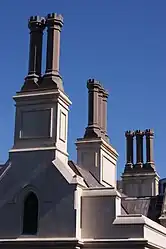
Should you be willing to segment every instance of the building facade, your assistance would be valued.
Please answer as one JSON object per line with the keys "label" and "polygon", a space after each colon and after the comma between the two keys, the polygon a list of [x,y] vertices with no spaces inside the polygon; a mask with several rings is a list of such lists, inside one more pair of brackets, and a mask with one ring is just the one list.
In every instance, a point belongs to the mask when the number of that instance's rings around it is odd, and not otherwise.
{"label": "building facade", "polygon": [[[18,247],[27,248],[39,248],[43,247],[52,248],[136,248],[166,248],[166,200],[164,192],[159,193],[159,179],[153,159],[153,130],[142,131],[126,131],[127,151],[127,160],[121,182],[117,186],[116,172],[118,153],[110,143],[107,131],[107,105],[108,93],[99,81],[92,79],[87,80],[88,96],[88,124],[82,138],[77,139],[76,143],[77,155],[77,162],[70,161],[67,148],[68,130],[68,115],[71,102],[64,89],[62,77],[59,70],[60,50],[60,35],[63,24],[63,17],[53,13],[44,18],[36,16],[30,17],[28,25],[30,32],[29,65],[28,73],[20,90],[13,98],[16,105],[14,142],[9,154],[9,159],[0,169],[0,248],[14,248]],[[46,28],[47,30],[47,49],[45,74],[41,74],[42,54],[42,39]],[[146,142],[146,162],[143,162],[143,140],[145,136]],[[136,139],[137,154],[136,163],[133,158],[133,143]]]}

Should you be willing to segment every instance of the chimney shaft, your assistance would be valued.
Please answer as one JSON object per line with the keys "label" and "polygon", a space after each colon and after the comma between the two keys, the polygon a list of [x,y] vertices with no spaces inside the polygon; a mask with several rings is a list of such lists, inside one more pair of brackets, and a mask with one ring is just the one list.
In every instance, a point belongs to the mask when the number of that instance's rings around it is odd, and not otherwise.
{"label": "chimney shaft", "polygon": [[99,95],[100,83],[97,81],[93,79],[89,79],[87,82],[88,94],[88,126],[86,129],[84,137],[86,138],[99,137],[100,137],[100,133],[99,118]]}
{"label": "chimney shaft", "polygon": [[39,76],[41,75],[42,55],[42,47],[43,35],[43,31],[45,27],[45,21],[43,17],[42,20],[39,16],[35,16],[30,18],[28,28],[29,26],[30,32],[30,44],[29,63],[29,68],[28,75],[35,74]]}
{"label": "chimney shaft", "polygon": [[100,129],[101,129],[101,137],[108,142],[109,142],[109,138],[107,132],[107,102],[108,96],[109,96],[107,91],[101,86],[100,86],[98,95],[99,107],[99,116],[98,114],[99,121],[98,121]]}
{"label": "chimney shaft", "polygon": [[48,14],[46,22],[46,24],[48,28],[47,33],[48,31],[47,42],[47,50],[46,69],[46,73],[55,74],[55,75],[59,74],[59,69],[60,51],[60,35],[61,29],[63,25],[63,18],[61,15],[57,15],[54,13],[52,14]]}
{"label": "chimney shaft", "polygon": [[102,103],[103,106],[102,111],[102,115],[99,116],[102,118],[102,129],[104,137],[105,141],[106,139],[108,143],[109,141],[109,140],[107,132],[107,102],[109,94],[108,93],[105,89],[103,92]]}
{"label": "chimney shaft", "polygon": [[55,14],[57,13],[51,13],[53,14],[48,14],[46,19],[47,33],[47,46],[46,65],[46,70],[45,74],[43,78],[42,86],[45,88],[49,87],[54,88],[58,88],[62,90],[63,90],[63,86],[62,79],[59,72],[60,51],[60,34],[63,24],[63,17],[60,15]]}
{"label": "chimney shaft", "polygon": [[126,139],[126,166],[131,168],[134,162],[133,161],[133,140],[134,132],[130,131],[126,131],[125,133]]}
{"label": "chimney shaft", "polygon": [[108,144],[109,142],[109,138],[107,134],[107,100],[109,95],[107,91],[102,86],[99,81],[93,79],[89,79],[87,83],[88,93],[88,126],[86,129],[84,137],[85,138],[102,137]]}
{"label": "chimney shaft", "polygon": [[143,162],[143,140],[144,132],[143,132],[139,130],[138,129],[135,133],[136,139],[136,156],[137,154],[136,164],[137,166],[141,166],[142,168]]}
{"label": "chimney shaft", "polygon": [[27,90],[33,88],[31,89],[38,87],[38,83],[37,82],[39,78],[41,75],[42,55],[42,47],[43,35],[43,31],[45,27],[45,19],[38,16],[31,16],[29,20],[28,26],[30,30],[30,38],[29,57],[29,62],[28,75],[25,79],[25,82],[23,88],[22,86],[22,90]]}
{"label": "chimney shaft", "polygon": [[99,108],[98,112],[99,110],[98,120],[99,126],[101,130],[101,133],[103,133],[103,94],[104,88],[101,86],[100,85],[98,96],[98,102]]}
{"label": "chimney shaft", "polygon": [[154,131],[151,129],[146,129],[145,133],[146,139],[146,163],[148,164],[152,164],[152,165],[154,164],[153,153],[153,145]]}

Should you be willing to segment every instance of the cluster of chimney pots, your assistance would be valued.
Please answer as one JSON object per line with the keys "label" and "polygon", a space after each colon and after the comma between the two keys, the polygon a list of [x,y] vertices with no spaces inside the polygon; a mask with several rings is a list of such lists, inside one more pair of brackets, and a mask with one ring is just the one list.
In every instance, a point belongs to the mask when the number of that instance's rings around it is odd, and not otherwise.
{"label": "cluster of chimney pots", "polygon": [[[154,131],[151,129],[147,129],[144,131],[138,130],[134,131],[130,131],[130,130],[125,132],[126,140],[126,167],[129,168],[134,168],[145,167],[149,166],[153,168],[154,164],[153,155],[153,145]],[[134,136],[136,139],[135,138],[136,144],[136,163],[134,163],[133,149],[134,141]],[[143,146],[144,142],[144,136],[146,139],[146,163],[144,163],[144,159],[143,157],[144,151]]]}

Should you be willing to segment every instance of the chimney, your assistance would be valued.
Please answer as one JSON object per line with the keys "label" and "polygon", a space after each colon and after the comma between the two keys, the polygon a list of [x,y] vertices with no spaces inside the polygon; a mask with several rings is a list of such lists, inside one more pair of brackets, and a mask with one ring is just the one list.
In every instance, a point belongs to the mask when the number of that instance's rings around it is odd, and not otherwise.
{"label": "chimney", "polygon": [[125,170],[127,169],[131,169],[133,166],[133,142],[134,132],[129,130],[130,131],[126,131],[125,133],[126,141],[126,161]]}
{"label": "chimney", "polygon": [[81,167],[91,172],[95,177],[102,185],[116,188],[116,169],[118,154],[114,148],[110,144],[108,141],[107,128],[107,102],[108,94],[105,90],[101,85],[99,81],[92,79],[87,80],[88,96],[88,125],[86,129],[84,137],[77,139],[76,143],[77,151],[77,164]]}
{"label": "chimney", "polygon": [[107,102],[109,94],[108,93],[105,89],[102,88],[100,96],[101,96],[101,109],[100,107],[101,112],[99,116],[101,121],[100,120],[101,126],[101,133],[104,140],[109,143],[109,138],[107,132]]}
{"label": "chimney", "polygon": [[88,126],[86,129],[85,133],[84,138],[101,137],[108,143],[109,143],[109,138],[107,132],[107,100],[109,95],[108,93],[103,87],[99,81],[93,79],[89,79],[87,82],[88,94]]}
{"label": "chimney", "polygon": [[140,131],[141,130],[136,130],[135,134],[136,138],[136,164],[135,166],[139,168],[142,167],[143,167],[143,140],[144,132]]}
{"label": "chimney", "polygon": [[[32,91],[28,95],[26,91],[18,92],[16,94],[13,98],[16,104],[15,124],[14,139],[14,143],[13,147],[10,151],[10,153],[20,152],[20,157],[26,150],[28,153],[27,160],[31,160],[31,154],[30,152],[36,150],[35,158],[41,157],[41,153],[36,153],[42,150],[42,154],[46,150],[49,155],[45,157],[49,160],[56,162],[52,159],[55,159],[59,168],[63,164],[68,167],[68,119],[69,107],[71,103],[67,94],[59,89],[57,89],[59,82],[53,80],[59,77],[59,54],[60,32],[63,22],[62,16],[54,14],[49,14],[46,19],[35,17],[31,17],[29,21],[30,35],[30,49],[29,72],[27,79],[31,79],[36,85],[36,89],[33,90],[28,83],[22,88],[26,87]],[[48,28],[47,47],[46,70],[45,78],[41,76],[42,39],[43,31],[46,24]]]}
{"label": "chimney", "polygon": [[[127,161],[125,167],[124,173],[122,175],[122,185],[123,193],[130,197],[154,196],[158,195],[158,190],[159,190],[158,186],[159,182],[159,176],[155,170],[153,158],[153,141],[154,133],[152,130],[148,129],[145,131],[136,130],[135,132],[132,132],[128,131],[125,133],[126,137],[127,147]],[[133,148],[133,136],[136,136],[136,163],[135,163],[132,168],[133,160],[133,150],[130,148]],[[143,158],[143,142],[144,134],[146,137],[146,162],[144,165]]]}
{"label": "chimney", "polygon": [[48,14],[46,19],[47,33],[47,46],[46,65],[46,69],[44,77],[43,75],[43,80],[41,86],[43,88],[55,88],[64,91],[62,79],[59,72],[60,50],[60,34],[63,24],[63,17],[60,15],[55,14],[57,13],[51,13],[53,14]]}
{"label": "chimney", "polygon": [[24,84],[21,90],[22,91],[30,90],[38,88],[38,83],[41,76],[42,55],[42,49],[43,35],[43,31],[45,27],[45,19],[38,16],[31,16],[29,20],[28,26],[30,30],[30,38],[29,57],[29,65],[28,74],[25,80]]}
{"label": "chimney", "polygon": [[84,138],[96,138],[101,136],[101,132],[99,120],[100,120],[100,110],[102,103],[99,103],[99,90],[101,87],[100,82],[96,80],[92,79],[90,79],[87,81],[88,95],[88,126],[86,129],[85,133]]}
{"label": "chimney", "polygon": [[153,150],[153,146],[154,132],[152,129],[147,129],[145,130],[146,142],[146,166],[154,168]]}

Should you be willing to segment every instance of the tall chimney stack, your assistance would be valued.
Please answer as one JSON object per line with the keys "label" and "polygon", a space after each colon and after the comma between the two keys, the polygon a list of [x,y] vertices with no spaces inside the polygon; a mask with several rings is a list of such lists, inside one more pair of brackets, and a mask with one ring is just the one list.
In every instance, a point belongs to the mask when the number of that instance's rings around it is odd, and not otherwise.
{"label": "tall chimney stack", "polygon": [[84,138],[93,138],[100,137],[101,135],[101,133],[99,121],[100,108],[99,103],[99,89],[101,88],[100,83],[99,81],[93,79],[89,79],[87,82],[88,94],[88,126],[86,129],[85,133]]}
{"label": "tall chimney stack", "polygon": [[76,143],[77,149],[77,164],[81,167],[91,172],[95,177],[103,186],[112,187],[116,187],[116,167],[118,156],[116,150],[112,147],[108,141],[107,128],[107,102],[108,94],[103,87],[100,82],[94,79],[90,79],[87,81],[88,95],[88,125],[85,132],[84,137],[77,139]]}
{"label": "tall chimney stack", "polygon": [[43,80],[41,86],[41,87],[46,88],[56,88],[61,90],[64,91],[63,86],[62,78],[61,78],[59,70],[60,54],[60,36],[61,30],[63,26],[63,17],[60,15],[55,14],[57,13],[51,13],[53,14],[48,14],[46,19],[47,33],[47,46],[46,65],[46,69],[44,77],[43,75]]}
{"label": "tall chimney stack", "polygon": [[140,131],[141,130],[136,130],[135,134],[136,138],[136,167],[143,167],[143,140],[144,132]]}
{"label": "tall chimney stack", "polygon": [[28,74],[26,78],[23,86],[21,90],[23,91],[30,90],[38,88],[39,82],[38,82],[41,76],[42,55],[42,49],[43,35],[43,31],[45,27],[45,19],[38,16],[31,16],[29,20],[28,26],[30,30],[30,38],[29,57],[29,65]]}
{"label": "tall chimney stack", "polygon": [[125,133],[126,141],[126,164],[125,169],[131,169],[133,166],[133,142],[134,132],[129,130],[130,131],[126,131]]}
{"label": "tall chimney stack", "polygon": [[153,151],[153,147],[154,131],[151,129],[147,129],[145,130],[146,142],[146,165],[150,167],[154,168],[154,164]]}

